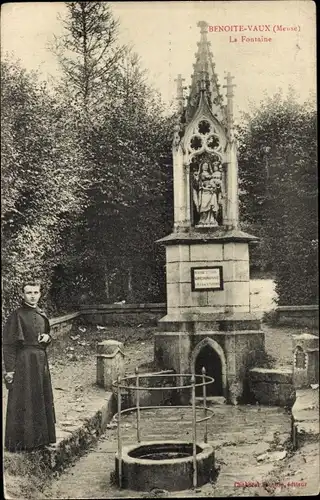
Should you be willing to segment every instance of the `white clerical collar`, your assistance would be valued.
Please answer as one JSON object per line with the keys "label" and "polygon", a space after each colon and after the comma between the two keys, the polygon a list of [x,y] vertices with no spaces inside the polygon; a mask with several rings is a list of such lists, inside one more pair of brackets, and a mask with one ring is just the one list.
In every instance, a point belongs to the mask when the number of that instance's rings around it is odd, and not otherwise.
{"label": "white clerical collar", "polygon": [[38,306],[36,305],[38,304],[32,305],[26,302],[24,302],[25,305],[31,308],[35,308],[34,309]]}

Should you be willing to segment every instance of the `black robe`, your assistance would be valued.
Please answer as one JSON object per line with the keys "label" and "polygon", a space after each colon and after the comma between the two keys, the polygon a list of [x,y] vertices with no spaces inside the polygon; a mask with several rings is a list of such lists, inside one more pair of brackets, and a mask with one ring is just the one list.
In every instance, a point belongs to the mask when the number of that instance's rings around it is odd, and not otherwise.
{"label": "black robe", "polygon": [[5,438],[5,446],[8,451],[31,450],[56,441],[55,428],[55,414],[51,381],[46,351],[46,345],[39,344],[38,339],[39,334],[45,333],[49,334],[50,326],[48,318],[38,307],[34,308],[25,304],[10,315],[4,328],[3,337],[3,358],[6,372],[15,372],[13,383],[8,385],[9,389],[7,408]]}

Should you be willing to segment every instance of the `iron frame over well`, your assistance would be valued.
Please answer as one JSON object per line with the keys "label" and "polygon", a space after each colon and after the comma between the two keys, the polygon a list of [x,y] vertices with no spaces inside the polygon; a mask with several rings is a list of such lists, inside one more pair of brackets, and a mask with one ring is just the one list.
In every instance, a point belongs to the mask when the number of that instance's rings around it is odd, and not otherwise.
{"label": "iron frame over well", "polygon": [[[162,405],[144,406],[140,406],[140,390],[154,391],[177,390],[191,389],[192,427],[193,468],[193,487],[197,487],[197,437],[196,426],[198,423],[205,422],[204,443],[208,443],[208,434],[207,423],[212,417],[214,413],[212,409],[207,407],[206,386],[213,383],[214,379],[206,375],[205,368],[202,369],[202,375],[196,375],[193,373],[174,373],[173,370],[168,370],[154,373],[144,374],[140,374],[137,367],[134,375],[123,377],[118,376],[117,381],[114,381],[112,385],[117,391],[117,412],[114,416],[117,422],[118,460],[118,485],[122,489],[122,448],[121,415],[134,411],[136,411],[136,418],[137,442],[141,444],[140,414],[141,410],[163,408],[168,409],[185,408],[189,408],[189,405],[160,406]],[[168,377],[177,378],[182,381],[186,377],[191,377],[191,383],[186,385],[181,385],[166,387],[146,387],[140,384],[142,378],[149,379],[156,377]],[[136,406],[125,409],[122,409],[121,392],[122,389],[136,391]],[[203,387],[203,406],[196,406],[196,387]],[[204,411],[204,417],[197,420],[196,413],[197,408]],[[124,385],[124,382],[135,380],[135,385]],[[196,383],[196,377],[201,377],[201,383]]]}

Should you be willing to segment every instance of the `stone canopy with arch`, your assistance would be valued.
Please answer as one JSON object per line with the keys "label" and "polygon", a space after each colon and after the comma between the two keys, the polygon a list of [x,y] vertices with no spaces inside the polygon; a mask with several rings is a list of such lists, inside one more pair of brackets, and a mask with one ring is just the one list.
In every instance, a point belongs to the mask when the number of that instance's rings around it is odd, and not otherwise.
{"label": "stone canopy with arch", "polygon": [[190,187],[190,202],[191,224],[196,227],[206,226],[212,227],[223,225],[223,218],[225,197],[226,175],[226,165],[224,156],[224,152],[226,143],[225,134],[220,124],[200,114],[200,116],[190,125],[186,131],[185,144],[186,155],[188,159]]}

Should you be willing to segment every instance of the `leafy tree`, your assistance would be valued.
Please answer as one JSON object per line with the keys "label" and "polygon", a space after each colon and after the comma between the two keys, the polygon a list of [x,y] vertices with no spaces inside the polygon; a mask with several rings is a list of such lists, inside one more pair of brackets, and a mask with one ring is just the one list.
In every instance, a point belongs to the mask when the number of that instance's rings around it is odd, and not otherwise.
{"label": "leafy tree", "polygon": [[[169,192],[171,188],[170,152],[171,148],[171,121],[162,117],[162,110],[157,97],[147,86],[144,81],[144,73],[139,70],[137,57],[132,54],[131,67],[124,66],[131,75],[125,74],[119,85],[112,113],[106,114],[107,118],[103,126],[92,131],[92,150],[95,166],[91,176],[91,185],[87,192],[90,202],[76,228],[75,246],[79,262],[86,266],[86,275],[95,276],[91,284],[94,288],[95,300],[114,300],[121,297],[127,300],[158,300],[164,293],[164,259],[163,250],[154,242],[169,230],[168,225],[172,197]],[[154,282],[159,282],[158,288]]]}
{"label": "leafy tree", "polygon": [[119,22],[115,20],[107,2],[94,1],[90,2],[78,1],[75,2],[65,2],[67,13],[65,17],[60,19],[64,28],[64,34],[59,37],[55,36],[51,48],[56,55],[61,66],[63,77],[61,82],[65,93],[66,91],[83,106],[88,118],[92,118],[91,112],[98,109],[102,99],[107,99],[105,90],[113,88],[118,68],[118,63],[123,53],[124,48],[116,45]]}
{"label": "leafy tree", "polygon": [[86,169],[81,152],[75,140],[74,126],[69,119],[68,111],[56,97],[50,96],[45,84],[39,82],[36,74],[27,72],[17,63],[4,59],[1,65],[1,96],[2,112],[1,123],[2,145],[2,225],[3,245],[2,250],[4,306],[5,313],[18,303],[18,284],[27,276],[37,275],[44,280],[46,290],[49,286],[51,273],[54,266],[58,261],[63,247],[62,230],[69,228],[75,215],[79,213],[84,199],[84,191],[82,181]]}
{"label": "leafy tree", "polygon": [[239,130],[239,173],[241,181],[241,205],[244,221],[262,240],[262,250],[260,254],[260,261],[265,267],[273,270],[276,276],[276,290],[279,295],[279,303],[296,305],[316,303],[317,297],[317,181],[316,158],[316,113],[310,102],[299,104],[293,94],[285,100],[280,93],[268,98],[246,116],[246,122]]}
{"label": "leafy tree", "polygon": [[[85,126],[79,136],[86,149],[86,154],[91,164],[88,178],[87,198],[90,202],[74,226],[72,245],[66,255],[63,268],[57,270],[62,284],[61,274],[70,276],[70,288],[74,288],[72,276],[81,274],[82,288],[78,294],[94,295],[95,299],[111,300],[120,295],[132,300],[143,295],[154,296],[159,292],[154,285],[154,274],[160,266],[163,278],[163,264],[157,264],[160,249],[154,249],[156,239],[163,235],[163,227],[166,223],[168,213],[164,196],[170,187],[170,173],[167,165],[171,147],[171,122],[163,117],[163,111],[159,96],[146,84],[146,73],[141,70],[138,56],[130,50],[116,47],[116,37],[106,36],[106,32],[112,30],[115,34],[116,28],[109,10],[107,18],[98,17],[98,9],[91,9],[84,4],[100,4],[100,2],[73,2],[69,8],[68,17],[65,23],[66,35],[57,44],[63,47],[67,39],[67,50],[60,51],[60,59],[64,73],[63,82],[74,82],[68,89],[68,99],[76,102],[80,95],[85,105]],[[83,41],[96,39],[96,44],[104,54],[102,58],[93,50],[85,57]],[[112,67],[104,62],[104,55],[112,53]],[[57,289],[51,291],[57,295],[63,295]],[[153,289],[152,294],[142,291]],[[100,74],[102,60],[104,70]],[[145,276],[144,283],[139,277]],[[80,76],[87,75],[87,79]]]}

